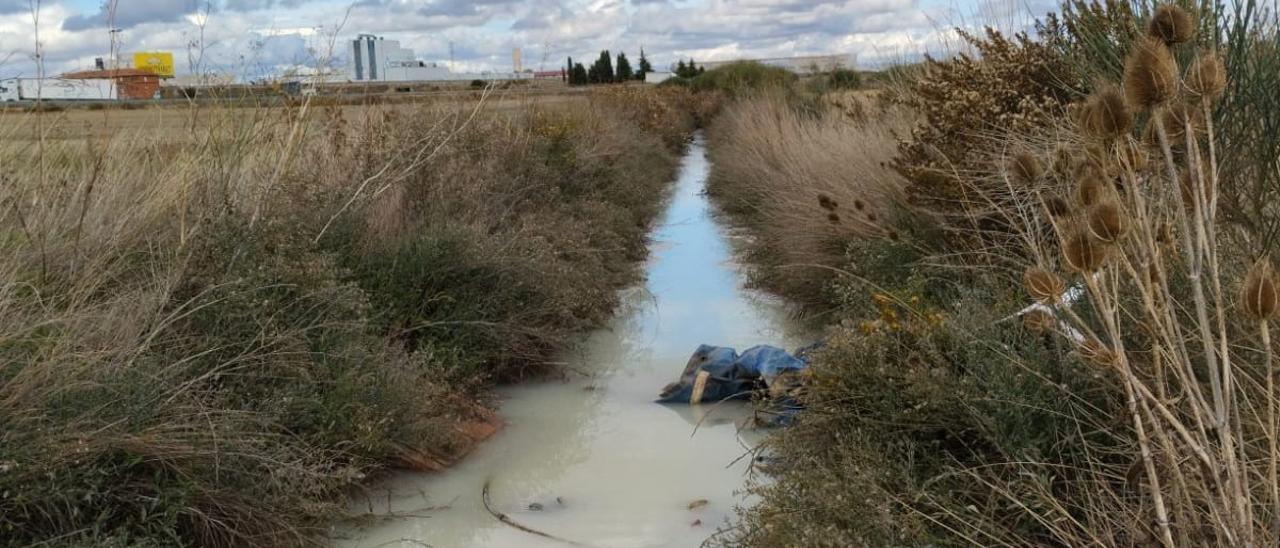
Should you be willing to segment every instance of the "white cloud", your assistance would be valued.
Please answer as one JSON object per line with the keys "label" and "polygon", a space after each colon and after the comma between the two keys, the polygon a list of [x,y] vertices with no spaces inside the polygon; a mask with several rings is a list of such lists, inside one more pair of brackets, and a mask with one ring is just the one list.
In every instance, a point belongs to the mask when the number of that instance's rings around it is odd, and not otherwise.
{"label": "white cloud", "polygon": [[[924,48],[938,47],[947,13],[922,7],[919,0],[360,0],[341,4],[332,0],[214,0],[204,33],[204,66],[244,75],[260,74],[285,66],[310,63],[329,49],[325,38],[340,28],[336,55],[345,55],[345,41],[364,31],[400,40],[428,61],[448,60],[451,44],[458,67],[500,70],[509,67],[512,47],[523,47],[527,67],[559,67],[568,55],[583,60],[593,59],[601,50],[626,51],[635,59],[641,46],[659,68],[689,56],[702,60],[836,53],[856,54],[862,63],[918,55]],[[123,51],[171,50],[179,60],[179,71],[185,71],[188,58],[198,59],[199,28],[192,22],[210,0],[124,0],[115,14],[115,25],[122,29]],[[105,13],[78,11],[63,3],[51,3],[41,11],[41,41],[48,73],[82,68],[110,52]],[[0,76],[34,72],[34,43],[30,13],[6,10],[15,0],[0,0]],[[984,0],[986,7],[1005,0]]]}

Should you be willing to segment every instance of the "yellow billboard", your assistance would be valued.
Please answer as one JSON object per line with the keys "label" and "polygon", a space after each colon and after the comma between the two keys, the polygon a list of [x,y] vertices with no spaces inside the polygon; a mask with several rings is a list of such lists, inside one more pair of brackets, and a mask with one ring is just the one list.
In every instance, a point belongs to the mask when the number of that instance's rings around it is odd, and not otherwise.
{"label": "yellow billboard", "polygon": [[141,70],[146,70],[154,73],[161,77],[170,78],[175,75],[173,54],[170,52],[137,52],[133,54],[134,67]]}

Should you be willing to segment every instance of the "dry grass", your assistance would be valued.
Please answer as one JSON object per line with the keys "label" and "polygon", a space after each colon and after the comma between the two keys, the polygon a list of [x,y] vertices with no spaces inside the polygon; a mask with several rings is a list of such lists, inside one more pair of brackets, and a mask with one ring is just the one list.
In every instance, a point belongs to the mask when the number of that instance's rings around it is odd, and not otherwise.
{"label": "dry grass", "polygon": [[802,114],[778,96],[745,99],[726,107],[710,131],[710,153],[715,166],[709,190],[728,211],[752,226],[758,258],[766,263],[760,282],[808,305],[824,303],[824,283],[833,276],[829,269],[845,263],[845,247],[850,241],[868,238],[898,238],[904,181],[887,162],[895,155],[899,138],[909,133],[913,118],[908,111],[859,96],[843,94],[829,101],[817,115]]}
{"label": "dry grass", "polygon": [[112,129],[75,134],[71,113],[22,114],[23,124],[5,124],[0,153],[0,426],[0,537],[13,544],[299,545],[317,542],[326,520],[339,516],[344,489],[396,461],[405,446],[431,454],[449,454],[460,440],[453,426],[477,408],[477,386],[539,367],[574,332],[607,318],[618,288],[634,279],[646,229],[676,164],[679,138],[693,127],[688,94],[653,96],[608,92],[580,101],[492,110],[485,103],[317,108],[305,103],[292,107],[176,112],[182,123],[169,126],[168,110],[75,113]]}

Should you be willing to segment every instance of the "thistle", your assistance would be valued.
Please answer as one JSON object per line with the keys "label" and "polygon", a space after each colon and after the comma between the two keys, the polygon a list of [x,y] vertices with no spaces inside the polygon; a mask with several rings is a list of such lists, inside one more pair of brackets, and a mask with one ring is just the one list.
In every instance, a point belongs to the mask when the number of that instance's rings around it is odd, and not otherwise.
{"label": "thistle", "polygon": [[1258,260],[1248,272],[1241,289],[1240,304],[1247,314],[1256,320],[1263,321],[1273,318],[1280,307],[1280,294],[1277,290],[1274,273],[1270,261],[1264,258]]}
{"label": "thistle", "polygon": [[1111,202],[1101,202],[1090,208],[1087,221],[1088,230],[1093,237],[1103,242],[1113,243],[1122,237],[1127,229],[1127,222],[1124,211],[1118,206]]}
{"label": "thistle", "polygon": [[1081,126],[1085,133],[1096,138],[1106,140],[1116,139],[1129,133],[1133,123],[1133,117],[1126,104],[1124,96],[1116,86],[1109,84],[1093,94],[1086,103],[1081,114]]}
{"label": "thistle", "polygon": [[1086,173],[1079,182],[1076,191],[1076,199],[1079,205],[1084,207],[1088,207],[1093,205],[1101,199],[1106,188],[1105,184],[1099,176],[1095,173]]}
{"label": "thistle", "polygon": [[1113,351],[1096,338],[1086,338],[1077,345],[1076,351],[1085,362],[1100,366],[1107,367],[1114,365],[1116,361],[1116,357]]}
{"label": "thistle", "polygon": [[1205,98],[1212,101],[1220,97],[1226,88],[1226,75],[1222,59],[1214,54],[1202,54],[1193,62],[1185,78],[1185,83],[1190,95],[1199,98]]}
{"label": "thistle", "polygon": [[1159,40],[1167,45],[1179,44],[1191,40],[1195,32],[1194,21],[1190,14],[1180,7],[1173,4],[1164,4],[1157,8],[1148,24],[1147,31],[1148,36]]}
{"label": "thistle", "polygon": [[1094,239],[1086,230],[1079,230],[1067,238],[1063,248],[1064,257],[1068,266],[1074,271],[1087,274],[1094,272],[1101,268],[1107,257],[1109,250],[1107,243]]}
{"label": "thistle", "polygon": [[1126,62],[1124,74],[1124,91],[1130,106],[1137,109],[1147,109],[1161,105],[1173,97],[1177,89],[1177,65],[1168,47],[1162,42],[1153,38],[1145,38],[1137,41],[1130,52]]}
{"label": "thistle", "polygon": [[1036,309],[1023,314],[1022,318],[1024,327],[1034,334],[1041,335],[1051,332],[1055,327],[1057,322],[1055,317],[1049,312],[1040,309]]}
{"label": "thistle", "polygon": [[1024,273],[1024,286],[1031,297],[1041,304],[1050,305],[1060,302],[1061,296],[1066,290],[1066,285],[1062,278],[1053,273],[1038,267],[1029,267]]}

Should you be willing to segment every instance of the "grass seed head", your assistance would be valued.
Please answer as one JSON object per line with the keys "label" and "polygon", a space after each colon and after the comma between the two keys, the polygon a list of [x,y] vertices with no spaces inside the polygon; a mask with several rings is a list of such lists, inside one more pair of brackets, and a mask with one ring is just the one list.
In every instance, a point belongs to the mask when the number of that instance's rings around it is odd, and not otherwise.
{"label": "grass seed head", "polygon": [[1127,220],[1121,207],[1110,201],[1106,201],[1097,204],[1090,208],[1087,220],[1088,230],[1093,237],[1103,242],[1114,243],[1122,237],[1127,230]]}
{"label": "grass seed head", "polygon": [[1029,295],[1039,303],[1048,305],[1058,303],[1066,289],[1066,285],[1063,279],[1057,275],[1047,270],[1034,266],[1028,268],[1024,273],[1024,285]]}
{"label": "grass seed head", "polygon": [[1069,236],[1063,246],[1063,252],[1067,265],[1074,271],[1087,274],[1099,270],[1103,265],[1109,252],[1109,245],[1105,242],[1093,238],[1087,230],[1079,230]]}
{"label": "grass seed head", "polygon": [[1257,320],[1264,321],[1273,318],[1280,307],[1280,295],[1277,291],[1275,276],[1269,259],[1265,258],[1258,260],[1248,272],[1242,286],[1240,299],[1241,305],[1249,316]]}
{"label": "grass seed head", "polygon": [[1163,4],[1157,8],[1148,24],[1147,31],[1148,36],[1169,45],[1184,43],[1192,39],[1195,33],[1195,23],[1189,12],[1174,4]]}
{"label": "grass seed head", "polygon": [[1206,98],[1210,100],[1215,100],[1221,96],[1226,86],[1226,73],[1222,59],[1217,54],[1208,53],[1198,56],[1189,69],[1185,79],[1185,83],[1191,96],[1199,98]]}
{"label": "grass seed head", "polygon": [[1136,41],[1126,60],[1124,75],[1124,92],[1131,108],[1138,109],[1148,109],[1163,104],[1173,97],[1177,89],[1177,64],[1171,52],[1163,42],[1152,38],[1146,38]]}

